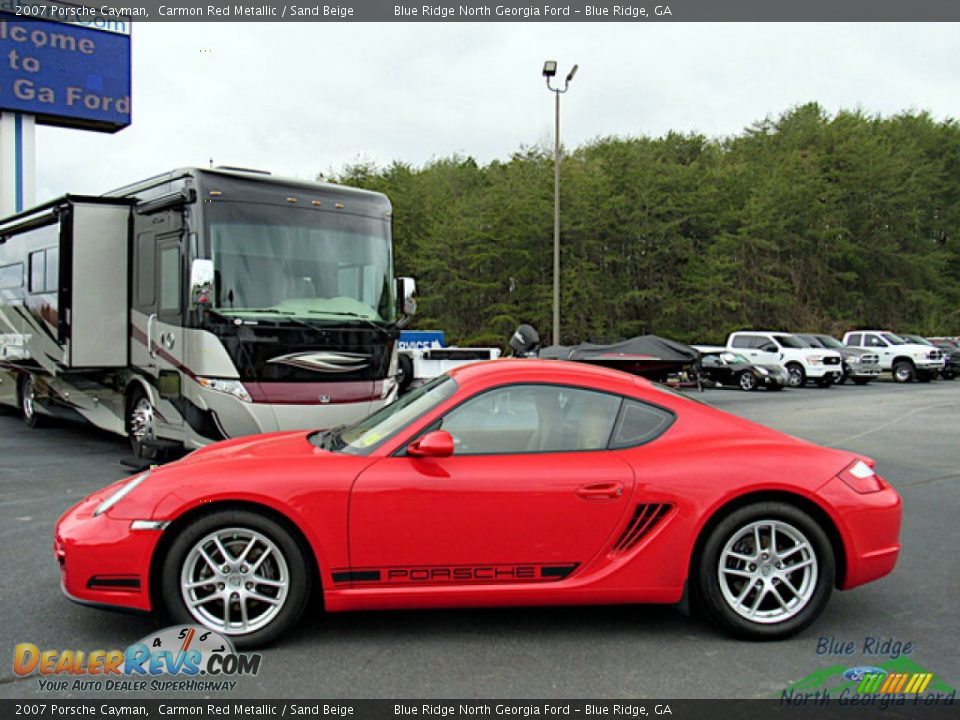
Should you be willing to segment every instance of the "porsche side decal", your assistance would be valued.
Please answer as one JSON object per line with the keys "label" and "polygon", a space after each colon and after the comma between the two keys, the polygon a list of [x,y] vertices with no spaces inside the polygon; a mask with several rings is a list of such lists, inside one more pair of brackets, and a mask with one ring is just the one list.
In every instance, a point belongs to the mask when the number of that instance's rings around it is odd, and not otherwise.
{"label": "porsche side decal", "polygon": [[335,584],[391,585],[520,582],[554,582],[566,578],[578,567],[579,563],[519,563],[509,564],[418,566],[397,566],[378,568],[342,569],[333,571],[332,576]]}

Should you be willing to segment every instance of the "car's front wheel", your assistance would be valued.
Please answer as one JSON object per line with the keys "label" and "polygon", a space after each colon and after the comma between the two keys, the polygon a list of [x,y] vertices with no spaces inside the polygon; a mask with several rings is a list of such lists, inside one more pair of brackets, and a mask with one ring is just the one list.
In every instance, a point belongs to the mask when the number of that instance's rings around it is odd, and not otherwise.
{"label": "car's front wheel", "polygon": [[805,369],[798,363],[789,363],[786,367],[789,378],[789,385],[794,388],[803,387],[806,381]]}
{"label": "car's front wheel", "polygon": [[898,383],[908,383],[914,380],[916,375],[916,371],[913,363],[908,360],[900,360],[893,365],[892,372],[893,380]]}
{"label": "car's front wheel", "polygon": [[739,385],[742,390],[747,391],[752,391],[756,389],[757,385],[757,380],[751,371],[745,371],[739,375]]}
{"label": "car's front wheel", "polygon": [[271,519],[249,510],[220,511],[203,517],[184,528],[172,543],[163,565],[163,596],[168,612],[179,622],[200,624],[230,637],[238,647],[252,647],[267,644],[294,625],[303,613],[309,597],[310,575],[304,551],[287,530]]}
{"label": "car's front wheel", "polygon": [[738,509],[720,521],[710,534],[704,546],[696,572],[698,596],[703,607],[712,619],[736,635],[756,639],[779,639],[793,634],[808,626],[823,610],[831,594],[835,577],[835,561],[830,542],[816,520],[794,506],[777,502],[762,502]]}

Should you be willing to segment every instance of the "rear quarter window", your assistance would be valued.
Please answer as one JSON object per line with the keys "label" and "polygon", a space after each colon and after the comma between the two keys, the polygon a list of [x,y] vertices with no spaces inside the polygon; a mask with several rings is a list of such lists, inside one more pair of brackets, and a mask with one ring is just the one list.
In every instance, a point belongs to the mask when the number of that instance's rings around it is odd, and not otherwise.
{"label": "rear quarter window", "polygon": [[663,408],[634,400],[625,400],[610,443],[610,449],[620,449],[638,446],[651,442],[662,435],[673,423],[676,417],[673,413]]}

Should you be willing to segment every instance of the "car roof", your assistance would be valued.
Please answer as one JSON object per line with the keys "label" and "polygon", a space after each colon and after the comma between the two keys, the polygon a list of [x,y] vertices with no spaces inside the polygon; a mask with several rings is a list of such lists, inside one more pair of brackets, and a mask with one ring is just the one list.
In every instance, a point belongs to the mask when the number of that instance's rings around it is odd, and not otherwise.
{"label": "car roof", "polygon": [[650,387],[650,381],[628,373],[585,363],[557,360],[507,358],[473,363],[453,368],[449,373],[463,388],[479,385],[484,386],[509,382],[567,383],[578,384],[626,393],[635,393],[638,387]]}

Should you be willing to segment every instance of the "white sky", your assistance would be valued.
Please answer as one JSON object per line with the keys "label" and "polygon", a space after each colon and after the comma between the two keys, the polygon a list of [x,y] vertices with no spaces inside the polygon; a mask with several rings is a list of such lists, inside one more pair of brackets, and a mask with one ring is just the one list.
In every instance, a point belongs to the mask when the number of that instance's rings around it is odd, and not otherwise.
{"label": "white sky", "polygon": [[545,90],[540,73],[544,59],[557,59],[564,74],[575,61],[581,67],[569,93],[562,98],[562,139],[568,147],[605,135],[660,135],[671,129],[718,135],[735,134],[754,121],[808,101],[818,101],[829,110],[858,107],[873,114],[926,109],[938,118],[960,117],[960,93],[955,70],[960,66],[960,32],[957,24],[718,24],[466,23],[460,24],[140,23],[133,32],[133,125],[114,135],[43,127],[37,130],[37,202],[65,192],[96,193],[176,167],[214,163],[268,169],[277,174],[309,178],[361,159],[385,164],[395,159],[418,164],[455,153],[472,156],[483,162],[506,157],[522,146],[553,143],[553,95]]}

